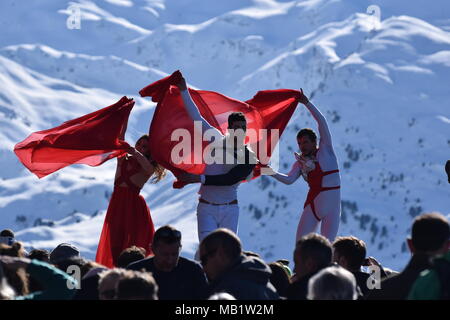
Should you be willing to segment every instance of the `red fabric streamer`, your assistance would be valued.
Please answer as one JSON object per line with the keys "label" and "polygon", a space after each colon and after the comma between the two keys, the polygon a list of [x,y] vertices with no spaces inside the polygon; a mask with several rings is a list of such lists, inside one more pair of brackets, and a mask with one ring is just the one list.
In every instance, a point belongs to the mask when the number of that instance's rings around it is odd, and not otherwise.
{"label": "red fabric streamer", "polygon": [[[286,89],[260,91],[251,99],[244,102],[230,98],[216,92],[188,89],[201,114],[206,121],[224,134],[226,133],[228,115],[233,112],[242,112],[247,120],[247,132],[252,128],[257,132],[257,136],[247,136],[246,143],[257,146],[255,151],[261,163],[255,168],[254,177],[258,176],[262,165],[267,164],[277,142],[271,143],[271,131],[269,130],[266,140],[260,133],[259,129],[277,129],[280,137],[295,109],[298,103],[299,91]],[[194,174],[203,174],[206,164],[202,161],[196,164],[193,159],[202,159],[203,151],[210,141],[203,141],[198,151],[194,147],[195,139],[191,139],[191,153],[182,154],[182,158],[186,160],[185,163],[174,163],[171,153],[174,148],[181,140],[171,141],[172,133],[178,129],[186,129],[191,137],[195,136],[193,122],[184,107],[179,90],[175,85],[179,82],[182,76],[180,72],[176,71],[171,75],[149,85],[140,91],[141,97],[150,96],[157,105],[150,128],[150,138],[149,145],[153,159],[170,171],[177,177],[185,171]],[[178,188],[185,184],[180,181],[176,181],[173,187]]]}
{"label": "red fabric streamer", "polygon": [[97,166],[112,158],[124,155],[129,147],[128,143],[119,139],[121,130],[127,120],[134,105],[134,101],[123,96],[117,103],[76,119],[70,120],[55,128],[32,133],[23,141],[15,145],[14,152],[25,167],[40,178],[44,177],[60,169],[72,164],[86,164],[92,166]]}

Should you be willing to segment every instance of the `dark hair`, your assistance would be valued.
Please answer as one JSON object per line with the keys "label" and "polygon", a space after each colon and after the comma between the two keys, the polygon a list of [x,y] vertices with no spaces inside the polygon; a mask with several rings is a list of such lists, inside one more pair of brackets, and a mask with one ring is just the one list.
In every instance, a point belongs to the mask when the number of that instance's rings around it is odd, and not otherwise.
{"label": "dark hair", "polygon": [[[151,155],[143,155],[146,156],[151,162],[151,163],[154,167],[154,172],[153,176],[150,181],[152,183],[156,183],[160,181],[166,176],[167,172],[165,168],[152,159]],[[148,134],[144,134],[146,135],[142,135],[136,142],[135,145],[137,145],[140,141],[144,139],[149,140],[150,138]]]}
{"label": "dark hair", "polygon": [[413,223],[411,236],[413,245],[416,250],[424,252],[439,250],[450,238],[450,228],[448,220],[444,216],[439,213],[427,213],[416,217]]}
{"label": "dark hair", "polygon": [[181,232],[173,227],[169,225],[165,225],[156,230],[156,231],[153,238],[153,246],[155,246],[161,241],[167,244],[180,243],[181,245]]}
{"label": "dark hair", "polygon": [[327,267],[331,263],[332,259],[332,245],[328,239],[316,233],[311,233],[301,238],[297,243],[295,251],[297,252],[300,251],[303,259],[311,258],[316,264],[316,269],[321,269]]}
{"label": "dark hair", "polygon": [[122,251],[118,258],[117,263],[117,267],[121,268],[125,268],[130,264],[137,261],[144,259],[146,255],[146,251],[144,248],[135,246],[130,246],[132,247],[126,249]]}
{"label": "dark hair", "polygon": [[157,300],[158,287],[151,273],[138,271],[127,270],[121,277],[118,282],[117,287],[117,299],[121,300],[122,299],[136,299]]}
{"label": "dark hair", "polygon": [[309,138],[311,141],[316,143],[317,141],[317,136],[315,132],[310,128],[303,128],[305,129],[301,129],[297,134],[297,139],[301,139],[300,138],[305,136]]}
{"label": "dark hair", "polygon": [[352,236],[346,237],[339,237],[334,241],[333,246],[335,252],[346,259],[350,268],[353,270],[359,269],[364,262],[366,255],[366,246],[364,241]]}
{"label": "dark hair", "polygon": [[286,297],[287,293],[287,288],[289,287],[290,283],[290,275],[287,271],[283,264],[280,262],[273,262],[268,265],[272,269],[272,273],[270,277],[270,282],[275,288],[280,296],[285,297]]}
{"label": "dark hair", "polygon": [[245,115],[241,112],[232,112],[228,117],[228,127],[231,127],[234,122],[238,121],[242,121],[246,122],[246,120]]}
{"label": "dark hair", "polygon": [[0,243],[0,255],[4,255],[23,258],[25,257],[25,251],[21,242],[15,242],[11,245],[7,245],[7,244]]}
{"label": "dark hair", "polygon": [[44,262],[49,263],[50,255],[49,251],[42,249],[34,249],[29,252],[28,257],[29,259],[33,259]]}
{"label": "dark hair", "polygon": [[5,237],[10,237],[14,238],[14,232],[10,229],[5,229],[0,232],[0,236]]}
{"label": "dark hair", "polygon": [[219,228],[212,232],[203,239],[201,243],[206,252],[212,252],[216,250],[221,246],[227,257],[229,257],[232,261],[242,254],[242,246],[240,240],[235,233],[228,229],[223,228]]}

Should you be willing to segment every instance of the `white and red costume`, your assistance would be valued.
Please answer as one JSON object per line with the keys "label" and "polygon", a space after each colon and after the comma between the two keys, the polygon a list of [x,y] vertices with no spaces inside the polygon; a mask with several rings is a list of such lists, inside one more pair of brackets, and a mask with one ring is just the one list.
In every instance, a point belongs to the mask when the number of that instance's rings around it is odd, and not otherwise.
{"label": "white and red costume", "polygon": [[320,140],[318,149],[314,152],[312,157],[296,156],[296,160],[293,165],[291,171],[286,175],[276,173],[272,176],[279,181],[288,184],[292,184],[302,175],[307,182],[310,188],[305,202],[303,211],[297,228],[296,241],[298,241],[302,236],[315,231],[321,222],[321,234],[326,237],[331,241],[334,241],[338,231],[340,220],[340,178],[337,158],[333,149],[331,135],[325,118],[319,110],[309,101],[306,106],[317,122],[319,128]]}

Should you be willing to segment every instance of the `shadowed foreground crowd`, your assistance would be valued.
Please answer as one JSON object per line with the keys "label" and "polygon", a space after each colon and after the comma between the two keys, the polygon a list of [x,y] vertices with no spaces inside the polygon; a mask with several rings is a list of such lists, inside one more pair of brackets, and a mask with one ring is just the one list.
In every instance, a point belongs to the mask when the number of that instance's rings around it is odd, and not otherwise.
{"label": "shadowed foreground crowd", "polygon": [[[81,257],[78,248],[64,242],[51,251],[34,249],[27,253],[20,242],[16,242],[12,230],[3,230],[0,234],[0,299],[33,300],[75,299],[80,300],[142,299],[147,300],[275,300],[279,299],[298,300],[354,300],[358,299],[381,300],[429,299],[437,300],[450,298],[450,229],[448,220],[439,213],[429,213],[418,216],[414,221],[407,242],[412,257],[402,272],[396,272],[382,266],[376,259],[367,256],[365,243],[355,237],[339,237],[332,243],[314,232],[297,241],[293,254],[294,270],[290,270],[288,259],[267,263],[256,253],[244,251],[238,236],[226,229],[218,229],[207,236],[201,243],[199,249],[200,263],[180,256],[182,242],[181,232],[170,226],[163,226],[156,231],[152,246],[154,256],[145,257],[145,249],[133,246],[123,251],[115,263],[117,267],[110,269]],[[369,272],[363,271],[366,266]]]}

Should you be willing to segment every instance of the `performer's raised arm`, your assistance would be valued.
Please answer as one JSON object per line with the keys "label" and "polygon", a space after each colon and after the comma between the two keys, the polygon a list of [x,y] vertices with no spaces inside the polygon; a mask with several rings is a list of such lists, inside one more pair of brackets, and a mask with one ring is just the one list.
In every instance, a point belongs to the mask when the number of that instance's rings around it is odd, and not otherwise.
{"label": "performer's raised arm", "polygon": [[302,170],[301,172],[300,164],[296,161],[295,161],[292,166],[291,170],[290,171],[287,175],[280,173],[276,172],[275,171],[273,175],[270,175],[277,180],[285,184],[289,185],[295,182],[301,175]]}
{"label": "performer's raised arm", "polygon": [[202,132],[203,132],[210,129],[216,130],[222,136],[221,132],[209,124],[201,115],[198,108],[192,99],[190,95],[189,90],[187,90],[187,86],[184,77],[182,77],[180,82],[177,85],[180,91],[183,103],[189,115],[193,121],[201,121],[202,125]]}
{"label": "performer's raised arm", "polygon": [[303,89],[300,89],[301,95],[299,99],[300,102],[305,105],[312,115],[317,122],[318,124],[318,128],[320,136],[320,143],[318,144],[323,145],[332,146],[332,141],[331,136],[326,119],[322,113],[313,105],[303,93]]}
{"label": "performer's raised arm", "polygon": [[151,160],[149,159],[140,152],[135,148],[130,146],[129,150],[128,148],[128,153],[129,153],[133,156],[134,156],[145,172],[146,174],[151,175],[154,173],[155,169],[155,168],[151,162]]}

